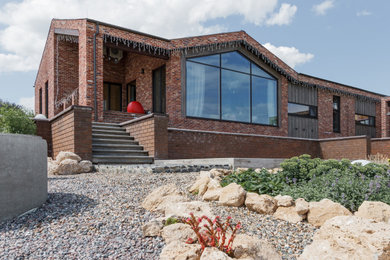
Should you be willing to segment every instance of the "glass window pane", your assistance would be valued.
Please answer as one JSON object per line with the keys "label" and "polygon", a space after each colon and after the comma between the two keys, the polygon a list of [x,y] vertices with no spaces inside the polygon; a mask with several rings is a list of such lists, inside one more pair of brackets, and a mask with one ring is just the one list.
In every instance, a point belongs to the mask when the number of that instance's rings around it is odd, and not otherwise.
{"label": "glass window pane", "polygon": [[237,52],[235,51],[236,52],[231,52],[225,53],[221,55],[221,60],[222,62],[221,67],[230,69],[240,71],[247,73],[250,73],[250,61],[243,56]]}
{"label": "glass window pane", "polygon": [[191,62],[187,62],[187,70],[186,106],[186,110],[187,116],[201,117],[205,118],[220,119],[219,102],[219,68],[198,64]]}
{"label": "glass window pane", "polygon": [[298,116],[304,116],[313,117],[317,117],[317,107],[313,106],[304,105],[300,104],[288,103],[288,114],[290,114]]}
{"label": "glass window pane", "polygon": [[355,120],[357,124],[371,126],[375,126],[375,117],[371,116],[370,116],[355,114]]}
{"label": "glass window pane", "polygon": [[271,75],[266,72],[255,64],[253,63],[251,63],[252,69],[252,74],[255,75],[271,79],[274,79]]}
{"label": "glass window pane", "polygon": [[221,88],[222,90],[222,119],[226,120],[246,122],[250,122],[250,76],[245,74],[240,73],[226,70],[222,70]]}
{"label": "glass window pane", "polygon": [[213,55],[197,57],[188,59],[190,61],[194,61],[207,64],[216,66],[220,66],[220,56],[218,53],[217,55]]}
{"label": "glass window pane", "polygon": [[119,85],[115,85],[111,84],[110,87],[110,110],[121,111],[120,103],[121,97],[121,86]]}
{"label": "glass window pane", "polygon": [[275,80],[271,80],[252,76],[252,122],[255,123],[270,125],[276,126],[278,122],[277,113],[277,83]]}

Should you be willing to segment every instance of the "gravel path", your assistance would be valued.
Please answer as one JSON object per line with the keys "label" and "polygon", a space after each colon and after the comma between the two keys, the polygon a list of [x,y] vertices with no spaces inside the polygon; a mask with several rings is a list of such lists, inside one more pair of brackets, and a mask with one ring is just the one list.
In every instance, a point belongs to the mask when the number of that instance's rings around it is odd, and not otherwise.
{"label": "gravel path", "polygon": [[[99,258],[144,259],[157,259],[165,243],[160,237],[150,238],[143,238],[141,228],[144,223],[160,215],[145,211],[140,205],[144,198],[152,191],[159,186],[173,182],[183,191],[196,179],[198,173],[119,174],[117,174],[90,173],[72,176],[49,177],[49,197],[47,202],[36,211],[15,219],[0,223],[0,259],[95,259]],[[294,259],[310,241],[316,229],[307,224],[301,224],[295,225],[266,216],[255,214],[242,207],[238,208],[220,207],[213,203],[215,213],[224,217],[230,215],[234,220],[241,221],[245,232],[256,234],[271,241],[282,255],[284,259]]]}

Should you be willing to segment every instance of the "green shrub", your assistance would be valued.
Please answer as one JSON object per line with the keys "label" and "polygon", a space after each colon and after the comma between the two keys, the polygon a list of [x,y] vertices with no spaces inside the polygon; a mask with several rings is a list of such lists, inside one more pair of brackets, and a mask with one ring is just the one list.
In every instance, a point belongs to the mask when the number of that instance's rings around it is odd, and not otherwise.
{"label": "green shrub", "polygon": [[0,107],[0,132],[5,133],[25,134],[36,135],[36,124],[30,119],[35,116],[32,111],[29,111],[19,106],[1,103],[3,104]]}
{"label": "green shrub", "polygon": [[167,226],[173,224],[179,223],[180,221],[176,218],[172,217],[168,217],[170,218],[167,218],[164,225]]}

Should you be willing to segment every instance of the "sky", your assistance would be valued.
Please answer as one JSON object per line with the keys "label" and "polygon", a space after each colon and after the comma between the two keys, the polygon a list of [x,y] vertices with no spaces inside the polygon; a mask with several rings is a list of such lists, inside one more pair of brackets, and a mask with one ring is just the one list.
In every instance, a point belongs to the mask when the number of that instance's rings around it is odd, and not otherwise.
{"label": "sky", "polygon": [[387,78],[390,74],[390,0],[254,0],[141,0],[26,0],[0,0],[0,99],[19,104],[32,109],[34,105],[34,83],[50,24],[52,18],[89,18],[167,38],[173,38],[223,32],[243,30],[299,72],[390,96],[390,82]]}

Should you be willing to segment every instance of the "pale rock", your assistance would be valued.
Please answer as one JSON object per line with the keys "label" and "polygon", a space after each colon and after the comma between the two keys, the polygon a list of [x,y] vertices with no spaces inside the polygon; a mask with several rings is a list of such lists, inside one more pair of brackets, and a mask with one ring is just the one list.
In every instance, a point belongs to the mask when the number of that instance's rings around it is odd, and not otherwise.
{"label": "pale rock", "polygon": [[160,255],[160,260],[198,260],[200,259],[201,247],[197,244],[189,244],[182,242],[172,242],[164,247]]}
{"label": "pale rock", "polygon": [[359,260],[374,259],[381,260],[390,259],[390,224],[382,222],[375,222],[374,220],[362,218],[354,216],[338,216],[326,221],[316,233],[313,238],[313,242],[305,248],[303,253],[299,258],[300,260],[323,259],[355,259]]}
{"label": "pale rock", "polygon": [[55,173],[53,174],[62,175],[68,175],[77,174],[81,173],[81,168],[79,165],[78,161],[73,159],[63,159],[58,165],[58,166]]}
{"label": "pale rock", "polygon": [[207,202],[197,201],[191,201],[189,202],[181,202],[168,204],[165,210],[165,216],[167,217],[174,216],[187,218],[191,215],[188,214],[193,213],[195,217],[200,217],[204,215],[210,217],[208,218],[213,218],[212,210],[211,210],[210,206]]}
{"label": "pale rock", "polygon": [[302,215],[307,213],[309,210],[309,203],[304,200],[306,199],[300,198],[299,198],[295,200],[295,210],[296,210],[298,214]]}
{"label": "pale rock", "polygon": [[160,187],[156,189],[146,197],[142,203],[142,207],[150,211],[156,211],[160,204],[161,204],[166,201],[164,197],[171,196],[179,196],[181,195],[175,184],[169,184]]}
{"label": "pale rock", "polygon": [[206,247],[203,252],[200,258],[200,260],[226,260],[233,259],[230,257],[225,253],[214,247]]}
{"label": "pale rock", "polygon": [[260,173],[261,172],[263,168],[257,168],[254,170],[256,173]]}
{"label": "pale rock", "polygon": [[180,202],[186,202],[190,200],[188,198],[181,195],[167,195],[169,196],[164,196],[158,206],[153,211],[164,213],[166,209],[169,205],[174,204]]}
{"label": "pale rock", "polygon": [[328,199],[324,199],[319,202],[310,202],[309,205],[309,211],[307,217],[308,222],[313,225],[317,227],[319,227],[323,225],[327,220],[332,218],[336,216],[349,216],[353,214],[350,211],[340,204],[332,201]]}
{"label": "pale rock", "polygon": [[81,158],[76,154],[72,152],[60,151],[58,155],[56,156],[56,160],[57,164],[61,163],[63,160],[68,159],[77,160],[75,161],[80,162],[81,160]]}
{"label": "pale rock", "polygon": [[238,234],[235,238],[233,244],[232,249],[234,253],[234,257],[237,259],[255,259],[282,260],[281,256],[277,253],[276,249],[269,243],[266,240],[244,234]]}
{"label": "pale rock", "polygon": [[252,211],[254,211],[261,214],[273,214],[277,208],[277,203],[275,199],[271,196],[265,194],[261,195],[260,195],[256,193],[249,192],[246,197],[245,204],[248,209]]}
{"label": "pale rock", "polygon": [[47,170],[49,175],[56,175],[58,171],[58,165],[55,160],[54,160],[50,157],[48,157],[48,161]]}
{"label": "pale rock", "polygon": [[370,219],[372,219],[379,222],[389,222],[390,224],[390,205],[387,204],[379,201],[364,201],[359,208],[357,212],[355,212],[355,215],[359,217]]}
{"label": "pale rock", "polygon": [[225,206],[233,206],[238,207],[244,204],[246,191],[239,185],[235,183],[232,183],[222,188],[219,198],[219,204]]}
{"label": "pale rock", "polygon": [[79,162],[80,169],[82,173],[87,173],[91,171],[92,171],[93,165],[91,161],[87,160],[83,160]]}
{"label": "pale rock", "polygon": [[163,226],[162,222],[157,220],[153,220],[143,225],[142,228],[143,236],[146,237],[150,237],[159,236]]}
{"label": "pale rock", "polygon": [[236,174],[239,174],[248,170],[250,168],[236,168],[235,171]]}
{"label": "pale rock", "polygon": [[217,189],[221,188],[220,182],[215,179],[210,179],[210,180],[207,186],[207,190],[210,190]]}
{"label": "pale rock", "polygon": [[181,223],[175,223],[177,224],[172,224],[164,227],[161,232],[161,235],[164,240],[166,244],[168,244],[172,242],[185,242],[190,238],[194,241],[198,240],[197,239],[196,233],[193,231],[189,225]]}
{"label": "pale rock", "polygon": [[291,196],[287,195],[278,195],[273,198],[277,201],[277,206],[289,207],[293,205],[293,198]]}
{"label": "pale rock", "polygon": [[197,193],[201,196],[206,192],[208,183],[209,183],[210,179],[210,177],[204,176],[200,178],[190,187],[189,192],[193,193],[194,192],[199,192]]}
{"label": "pale rock", "polygon": [[296,211],[295,207],[293,206],[289,206],[291,207],[278,207],[274,214],[273,215],[275,218],[287,221],[292,223],[296,223],[300,222],[305,219],[306,215],[299,215]]}
{"label": "pale rock", "polygon": [[226,176],[230,174],[234,171],[226,169],[220,169],[214,168],[210,170],[210,174],[212,178],[218,177],[222,177]]}
{"label": "pale rock", "polygon": [[203,195],[202,199],[206,201],[215,201],[219,200],[220,195],[222,190],[222,188],[218,188],[220,189],[208,189],[204,195]]}
{"label": "pale rock", "polygon": [[213,178],[212,173],[211,175],[211,171],[200,171],[199,175],[197,179],[198,180],[205,177]]}

